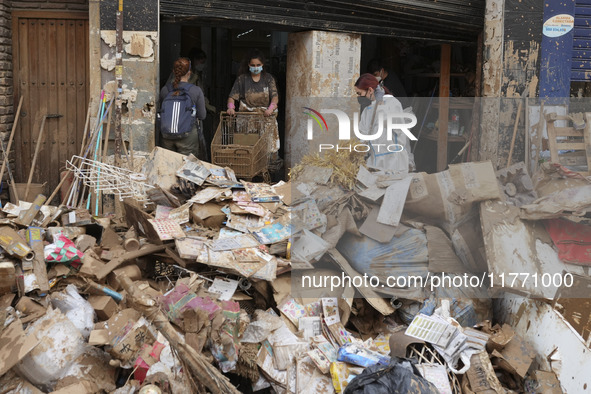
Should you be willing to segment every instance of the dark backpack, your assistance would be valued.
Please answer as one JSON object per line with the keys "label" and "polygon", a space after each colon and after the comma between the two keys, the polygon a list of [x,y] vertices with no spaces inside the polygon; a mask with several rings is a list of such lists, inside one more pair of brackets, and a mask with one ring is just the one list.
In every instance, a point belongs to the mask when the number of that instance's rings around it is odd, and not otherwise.
{"label": "dark backpack", "polygon": [[[160,110],[158,114],[158,118],[160,123],[160,130],[163,136],[175,137],[184,135],[192,130],[195,120],[195,105],[186,88],[180,87],[175,90],[171,84],[167,85],[169,91],[166,97],[162,100]],[[177,96],[174,92],[178,92]]]}

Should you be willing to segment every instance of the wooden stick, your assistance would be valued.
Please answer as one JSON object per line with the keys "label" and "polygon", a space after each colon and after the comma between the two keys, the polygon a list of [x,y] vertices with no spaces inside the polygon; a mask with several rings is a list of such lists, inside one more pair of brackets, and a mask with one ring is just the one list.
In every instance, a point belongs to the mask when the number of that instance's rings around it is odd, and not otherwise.
{"label": "wooden stick", "polygon": [[[68,173],[62,178],[60,182],[46,201],[45,205],[50,204],[53,199],[57,194],[69,176],[72,170],[68,170]],[[84,149],[84,146],[86,142],[86,136],[89,124],[91,109],[91,104],[89,104],[84,131],[82,143],[80,152],[79,156],[81,156]],[[71,184],[69,190],[72,186]]]}
{"label": "wooden stick", "polygon": [[517,130],[521,114],[521,110],[523,105],[523,98],[520,98],[520,101],[518,107],[515,121],[514,125],[512,138],[510,146],[509,155],[506,167],[509,167],[511,164],[512,156],[514,148],[516,138]]}
{"label": "wooden stick", "polygon": [[109,112],[108,117],[107,126],[104,139],[104,144],[102,158],[103,163],[104,161],[108,151],[108,143],[110,135],[111,121],[112,112],[110,108],[109,107]]}
{"label": "wooden stick", "polygon": [[[5,156],[3,159],[2,166],[0,170],[0,183],[7,165],[9,165],[8,158],[12,143],[16,128],[20,115],[22,105],[24,96],[21,96],[19,102],[19,103],[12,127],[11,134],[10,133],[8,144],[5,151]],[[17,198],[17,205],[18,203],[18,199],[16,189],[14,189],[15,193],[15,198]],[[13,183],[14,185],[14,180]]]}
{"label": "wooden stick", "polygon": [[24,198],[25,202],[27,200],[30,186],[34,172],[36,163],[40,148],[43,135],[44,126],[48,115],[44,115],[42,121],[40,129],[38,136],[33,158],[32,160],[31,167],[28,179],[25,190]]}
{"label": "wooden stick", "polygon": [[215,367],[209,363],[205,357],[188,344],[185,340],[175,329],[153,299],[142,293],[127,275],[122,274],[118,276],[119,282],[127,294],[131,302],[132,307],[144,315],[155,326],[157,330],[163,334],[170,343],[171,347],[175,349],[178,355],[187,365],[198,381],[210,390],[213,394],[238,394],[239,392],[225,376]]}
{"label": "wooden stick", "polygon": [[167,245],[155,245],[151,244],[144,247],[138,250],[124,253],[124,254],[112,260],[108,263],[95,272],[95,275],[99,281],[105,277],[112,271],[125,262],[136,258],[159,252],[166,249]]}

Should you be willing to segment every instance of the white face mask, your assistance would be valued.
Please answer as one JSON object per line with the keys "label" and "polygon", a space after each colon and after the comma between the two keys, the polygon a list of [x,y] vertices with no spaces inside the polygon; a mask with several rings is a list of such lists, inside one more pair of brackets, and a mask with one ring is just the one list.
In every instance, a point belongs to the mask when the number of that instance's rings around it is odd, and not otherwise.
{"label": "white face mask", "polygon": [[381,76],[377,76],[376,78],[379,83],[382,79]]}

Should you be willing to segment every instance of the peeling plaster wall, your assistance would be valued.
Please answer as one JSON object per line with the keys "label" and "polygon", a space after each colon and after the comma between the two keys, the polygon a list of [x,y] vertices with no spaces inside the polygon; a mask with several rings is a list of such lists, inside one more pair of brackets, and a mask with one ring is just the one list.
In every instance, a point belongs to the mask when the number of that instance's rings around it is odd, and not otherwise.
{"label": "peeling plaster wall", "polygon": [[542,37],[543,2],[538,0],[506,0],[505,4],[504,49],[502,91],[502,99],[500,105],[498,149],[498,168],[504,168],[507,162],[519,103],[522,103],[513,154],[512,163],[526,161],[526,145],[525,116],[526,108],[525,97],[535,97],[539,89],[540,57],[540,48]]}
{"label": "peeling plaster wall", "polygon": [[483,43],[484,48],[483,61],[483,70],[481,132],[479,142],[479,160],[492,160],[494,165],[496,160],[498,145],[498,133],[501,87],[502,79],[503,33],[504,20],[503,22],[504,0],[487,0],[485,12],[484,38]]}
{"label": "peeling plaster wall", "polygon": [[[312,151],[316,151],[319,143],[338,143],[336,133],[332,135],[319,133],[315,134],[313,142],[306,139],[307,117],[302,115],[304,106],[317,109],[326,108],[334,108],[336,98],[353,97],[354,83],[359,76],[361,48],[361,36],[356,34],[339,33],[320,31],[308,31],[299,33],[290,33],[288,40],[288,49],[286,91],[289,95],[286,100],[286,167],[290,168],[298,163],[302,157]],[[328,130],[338,130],[338,124],[335,116],[326,116]],[[351,100],[351,108],[338,108],[349,113],[360,110],[356,100]],[[341,99],[339,103],[346,101]]]}
{"label": "peeling plaster wall", "polygon": [[513,154],[512,163],[526,160],[526,148],[528,144],[525,129],[525,119],[526,105],[524,97],[535,97],[539,88],[540,56],[540,48],[542,28],[543,3],[538,0],[511,0],[499,1],[491,0],[487,2],[485,29],[483,77],[483,110],[481,127],[480,160],[491,160],[496,168],[504,168],[507,162],[520,100],[522,107],[520,114]]}
{"label": "peeling plaster wall", "polygon": [[[158,96],[158,33],[158,0],[139,0],[124,3],[123,55],[123,76],[121,129],[123,140],[128,148],[133,144],[134,151],[150,152],[155,145],[155,126],[156,104]],[[108,100],[115,94],[117,87],[114,71],[116,60],[116,48],[115,13],[114,2],[100,2],[100,18],[92,18],[92,9],[90,22],[91,40],[94,32],[96,49],[93,54],[91,43],[91,80],[95,81],[95,89],[91,89],[91,97],[96,101],[100,96],[100,89],[106,90]],[[113,111],[111,130],[111,145],[114,138],[115,113]]]}

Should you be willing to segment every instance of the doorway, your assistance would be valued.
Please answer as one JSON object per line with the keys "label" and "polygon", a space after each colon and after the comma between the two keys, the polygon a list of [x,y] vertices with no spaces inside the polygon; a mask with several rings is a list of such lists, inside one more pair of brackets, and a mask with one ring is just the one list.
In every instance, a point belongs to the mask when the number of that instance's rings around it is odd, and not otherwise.
{"label": "doorway", "polygon": [[48,182],[44,189],[49,194],[59,183],[60,167],[74,155],[79,154],[78,150],[82,140],[88,107],[89,87],[89,32],[88,17],[87,13],[65,12],[19,12],[13,12],[13,56],[15,113],[20,98],[23,98],[21,114],[15,134],[13,145],[16,159],[15,172],[16,182],[27,182],[43,118],[47,115],[61,115],[57,117],[46,118],[39,153],[33,174],[32,182],[39,183]]}

